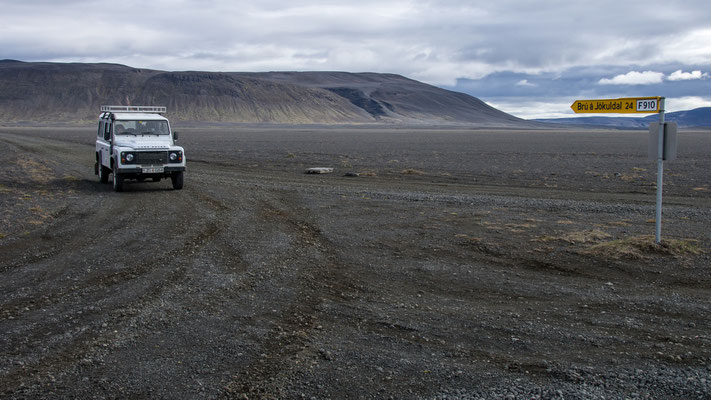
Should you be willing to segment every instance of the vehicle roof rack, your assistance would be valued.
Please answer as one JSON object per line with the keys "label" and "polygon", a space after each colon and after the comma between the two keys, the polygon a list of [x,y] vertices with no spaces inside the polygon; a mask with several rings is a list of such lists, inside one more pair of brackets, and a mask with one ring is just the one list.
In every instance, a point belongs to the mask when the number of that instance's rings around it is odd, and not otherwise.
{"label": "vehicle roof rack", "polygon": [[166,113],[166,106],[119,106],[101,105],[101,112],[115,112],[138,113]]}

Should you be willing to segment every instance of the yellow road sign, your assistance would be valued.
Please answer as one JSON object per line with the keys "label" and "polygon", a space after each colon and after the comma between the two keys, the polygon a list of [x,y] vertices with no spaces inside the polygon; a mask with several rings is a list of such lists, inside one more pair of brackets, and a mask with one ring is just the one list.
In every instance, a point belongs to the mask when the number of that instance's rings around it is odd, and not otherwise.
{"label": "yellow road sign", "polygon": [[624,98],[612,99],[590,100],[577,100],[571,105],[571,109],[576,113],[656,113],[660,112],[659,108],[660,104],[660,97],[641,97],[639,98]]}

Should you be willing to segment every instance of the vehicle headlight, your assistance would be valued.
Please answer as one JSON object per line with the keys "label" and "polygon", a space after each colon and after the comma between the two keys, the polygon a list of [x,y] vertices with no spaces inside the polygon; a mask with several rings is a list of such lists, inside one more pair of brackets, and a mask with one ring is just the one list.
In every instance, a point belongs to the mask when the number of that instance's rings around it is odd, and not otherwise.
{"label": "vehicle headlight", "polygon": [[130,152],[122,152],[121,155],[121,162],[125,164],[132,163],[136,160],[136,157],[134,153]]}
{"label": "vehicle headlight", "polygon": [[126,155],[126,161],[131,162],[134,160],[134,155],[131,153],[130,153]]}
{"label": "vehicle headlight", "polygon": [[169,152],[169,161],[175,163],[182,162],[182,152],[180,151]]}

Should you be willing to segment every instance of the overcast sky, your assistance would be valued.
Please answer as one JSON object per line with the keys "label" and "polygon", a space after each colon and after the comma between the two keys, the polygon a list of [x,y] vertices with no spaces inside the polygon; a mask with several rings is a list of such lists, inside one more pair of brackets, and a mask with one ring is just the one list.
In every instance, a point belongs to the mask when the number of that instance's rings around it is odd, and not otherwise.
{"label": "overcast sky", "polygon": [[536,1],[516,0],[476,1],[453,0],[447,1],[366,0],[350,1],[291,0],[241,1],[183,0],[102,1],[98,0],[0,0],[0,59],[64,62],[113,62],[140,68],[171,70],[248,71],[298,70],[329,70],[396,73],[434,85],[471,94],[500,109],[523,118],[574,116],[569,107],[575,99],[651,96],[666,96],[668,112],[711,105],[711,5],[708,0],[677,1],[595,0]]}

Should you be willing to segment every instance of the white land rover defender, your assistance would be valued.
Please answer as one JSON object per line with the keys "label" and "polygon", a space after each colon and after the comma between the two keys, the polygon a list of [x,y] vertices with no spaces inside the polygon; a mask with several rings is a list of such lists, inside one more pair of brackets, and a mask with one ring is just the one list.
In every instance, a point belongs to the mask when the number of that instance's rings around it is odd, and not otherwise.
{"label": "white land rover defender", "polygon": [[178,137],[177,132],[171,132],[169,120],[160,114],[167,112],[165,107],[143,106],[101,106],[96,143],[96,157],[95,172],[101,183],[107,183],[109,174],[113,174],[113,189],[118,192],[123,191],[126,178],[141,181],[148,179],[157,182],[164,178],[171,177],[173,189],[182,189],[184,182],[184,173],[186,169],[186,161],[183,147],[174,145]]}

